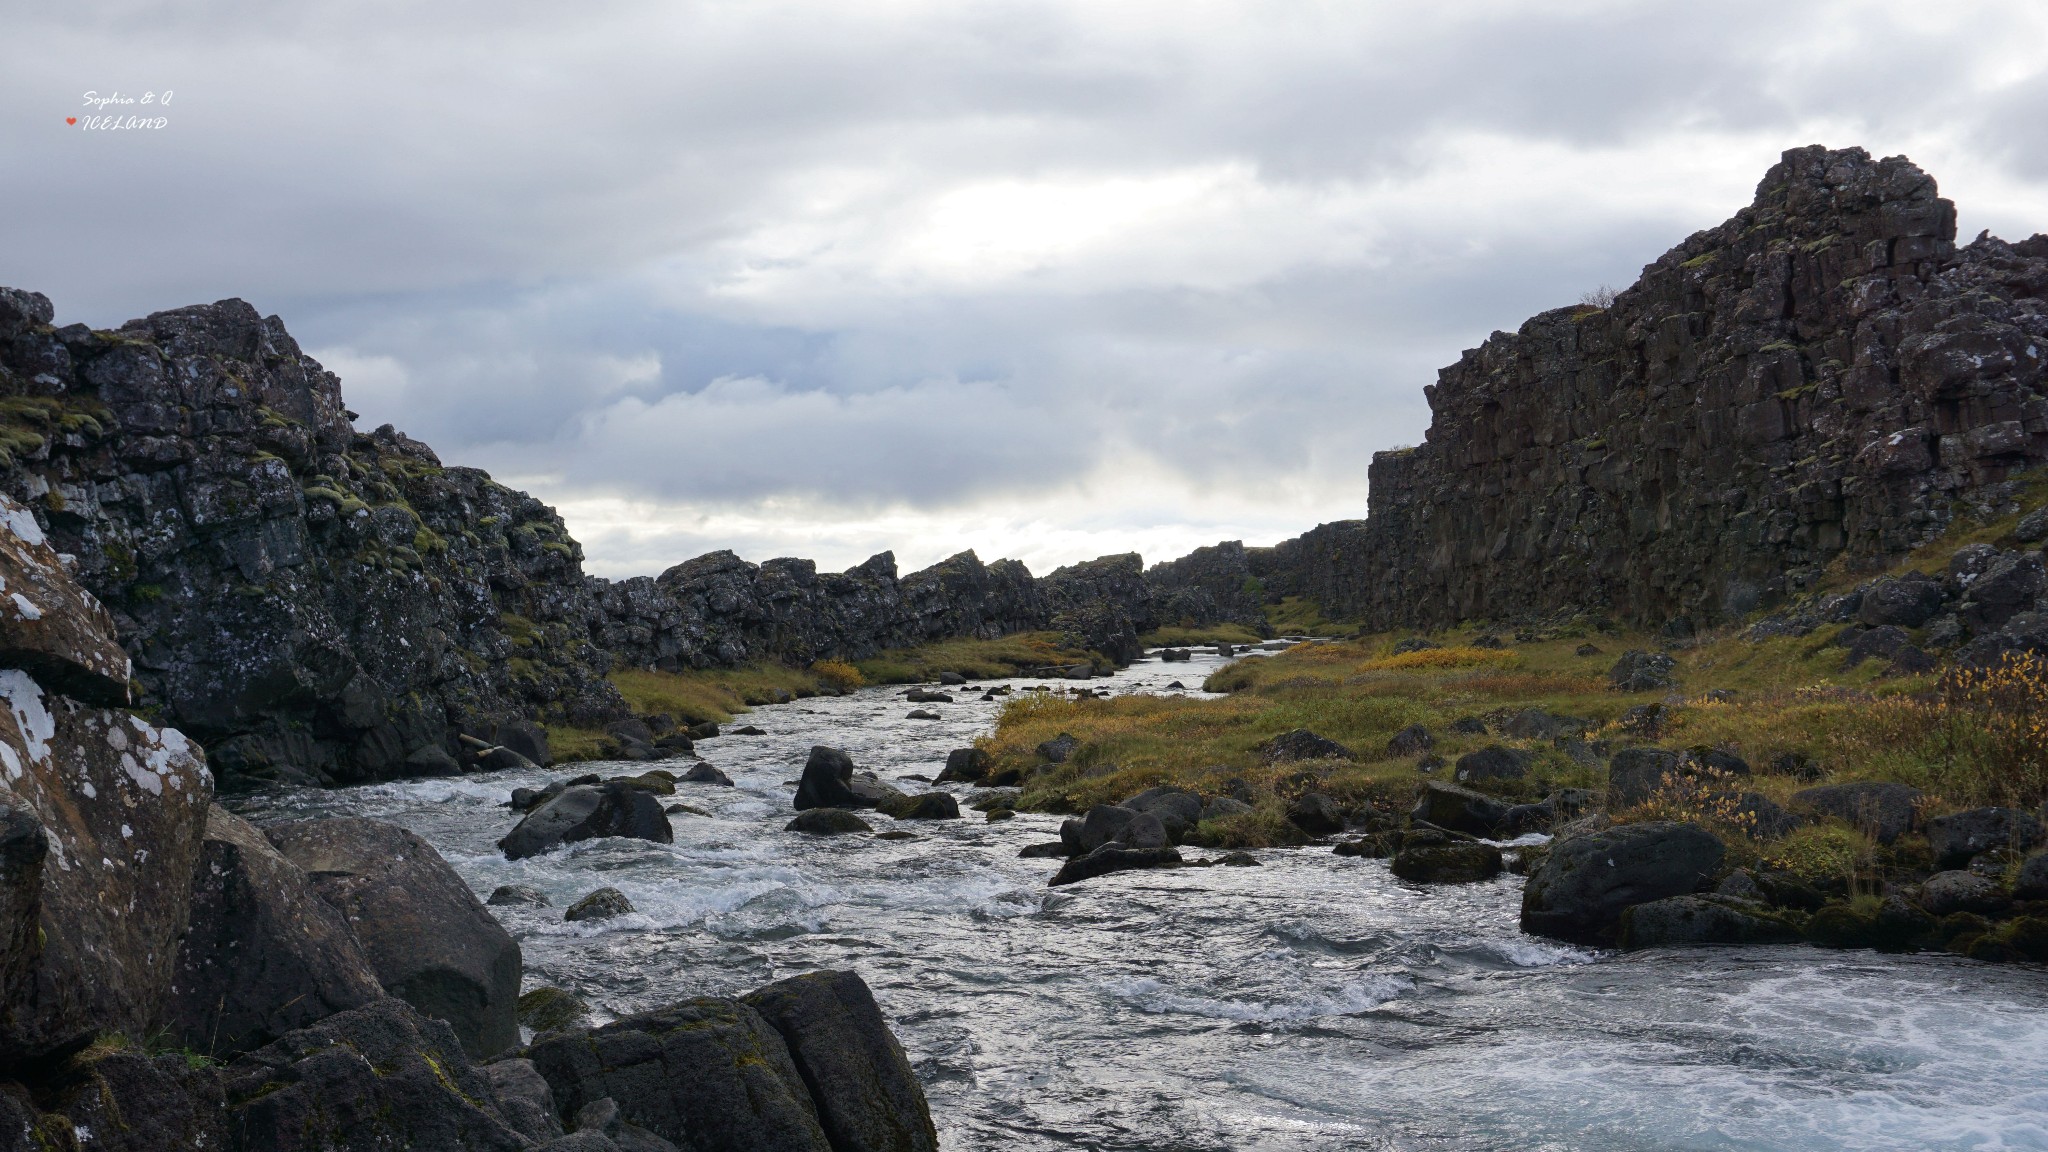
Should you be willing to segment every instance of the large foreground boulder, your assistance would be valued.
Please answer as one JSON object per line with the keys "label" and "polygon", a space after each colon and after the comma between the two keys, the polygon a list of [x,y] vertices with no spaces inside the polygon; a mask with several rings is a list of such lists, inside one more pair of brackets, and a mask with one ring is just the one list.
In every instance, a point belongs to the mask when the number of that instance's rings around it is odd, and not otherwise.
{"label": "large foreground boulder", "polygon": [[835,1152],[936,1152],[938,1142],[926,1098],[902,1048],[892,1034],[867,985],[854,972],[826,971],[786,979],[743,997],[783,1038],[815,1105],[820,1122]]}
{"label": "large foreground boulder", "polygon": [[650,791],[623,780],[612,780],[599,785],[572,786],[535,807],[498,844],[508,859],[516,860],[539,854],[566,843],[605,837],[628,837],[660,843],[673,843],[673,830],[659,800]]}
{"label": "large foreground boulder", "polygon": [[529,1053],[566,1116],[607,1097],[616,1101],[624,1119],[694,1152],[829,1152],[833,1147],[821,1126],[818,1111],[782,1037],[753,1007],[733,999],[698,998],[601,1026],[544,1035]]}
{"label": "large foreground boulder", "polygon": [[90,708],[45,690],[23,670],[0,670],[0,1063],[79,1045],[103,1031],[143,1037],[156,1030],[188,919],[191,881],[212,796],[212,779],[198,749],[175,730],[158,728],[125,711]]}
{"label": "large foreground boulder", "polygon": [[218,1073],[179,1054],[152,1056],[112,1043],[92,1048],[68,1061],[61,1078],[44,1083],[40,1101],[17,1084],[0,1084],[0,1152],[182,1152],[230,1148]]}
{"label": "large foreground boulder", "polygon": [[518,1042],[517,999],[523,969],[519,946],[436,851],[417,835],[396,826],[357,817],[294,822],[265,829],[277,849],[307,873],[320,895],[344,914],[384,988],[425,1014],[448,1023],[472,1057],[486,1060]]}
{"label": "large foreground boulder", "polygon": [[164,1021],[169,1034],[182,1048],[217,1057],[254,1049],[330,1015],[369,1004],[386,994],[342,913],[316,893],[305,874],[249,823],[215,805],[209,813],[201,859],[191,881],[191,926],[178,954],[177,971]]}
{"label": "large foreground boulder", "polygon": [[224,1072],[230,1123],[237,1152],[384,1152],[388,1149],[432,1149],[438,1152],[515,1152],[531,1145],[498,1108],[491,1080],[471,1062],[448,1024],[424,1016],[399,1000],[388,998],[331,1017],[238,1058]]}
{"label": "large foreground boulder", "polygon": [[107,609],[71,577],[56,551],[49,545],[32,513],[11,499],[0,495],[0,667],[19,669],[48,690],[91,705],[116,707],[128,705],[131,664]]}
{"label": "large foreground boulder", "polygon": [[1520,925],[1527,932],[1580,942],[1611,943],[1623,911],[1633,906],[1697,891],[1713,877],[1726,850],[1718,839],[1695,823],[1647,822],[1612,827],[1555,841],[1525,886]]}

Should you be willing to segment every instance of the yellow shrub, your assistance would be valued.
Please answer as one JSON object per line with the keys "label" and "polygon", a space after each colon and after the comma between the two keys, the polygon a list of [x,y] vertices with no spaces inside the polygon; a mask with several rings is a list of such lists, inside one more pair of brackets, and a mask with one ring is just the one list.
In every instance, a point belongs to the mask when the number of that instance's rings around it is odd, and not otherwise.
{"label": "yellow shrub", "polygon": [[809,670],[823,686],[841,692],[850,692],[863,686],[866,682],[859,669],[848,663],[836,660],[821,660],[812,664]]}

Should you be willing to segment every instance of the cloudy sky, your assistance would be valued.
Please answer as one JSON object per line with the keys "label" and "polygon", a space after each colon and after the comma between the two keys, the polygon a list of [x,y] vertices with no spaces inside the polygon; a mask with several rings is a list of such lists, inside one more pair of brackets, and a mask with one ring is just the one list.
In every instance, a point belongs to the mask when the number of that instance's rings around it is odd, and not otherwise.
{"label": "cloudy sky", "polygon": [[[387,421],[558,506],[602,574],[650,573],[709,549],[812,557],[834,569],[892,547],[907,570],[966,547],[1047,568],[1116,550],[1162,559],[1225,537],[1269,544],[1325,520],[1363,515],[1370,453],[1419,440],[1428,418],[1419,389],[1464,348],[1602,284],[1625,285],[1662,250],[1735,211],[1782,149],[1815,142],[1913,156],[1959,204],[1963,230],[2020,237],[2048,227],[2048,4],[1959,0],[1468,0],[1226,3],[625,0],[571,5],[510,0],[285,5],[244,0],[54,4],[0,0],[0,283],[47,292],[64,322],[110,325],[158,309],[237,295],[283,317],[300,342],[339,374],[365,429]],[[65,125],[87,94],[173,93],[159,130],[87,132]]]}

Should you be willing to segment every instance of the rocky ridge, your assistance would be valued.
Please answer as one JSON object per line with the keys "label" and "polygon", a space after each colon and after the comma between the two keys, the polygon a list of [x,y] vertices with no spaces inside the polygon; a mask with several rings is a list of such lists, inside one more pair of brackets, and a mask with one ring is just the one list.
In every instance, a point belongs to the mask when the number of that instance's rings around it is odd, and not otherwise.
{"label": "rocky ridge", "polygon": [[1374,455],[1367,520],[1334,522],[1247,558],[1269,595],[1309,596],[1329,615],[1385,627],[1595,611],[1650,625],[1682,617],[1706,626],[1798,595],[1832,562],[1879,570],[1943,531],[1959,506],[1993,512],[2012,506],[2015,475],[2048,457],[2048,235],[2013,244],[1986,235],[1958,248],[1954,205],[1907,159],[1812,147],[1791,150],[1763,177],[1752,205],[1665,253],[1607,307],[1582,305],[1547,311],[1467,352],[1426,390],[1433,418],[1423,445]]}

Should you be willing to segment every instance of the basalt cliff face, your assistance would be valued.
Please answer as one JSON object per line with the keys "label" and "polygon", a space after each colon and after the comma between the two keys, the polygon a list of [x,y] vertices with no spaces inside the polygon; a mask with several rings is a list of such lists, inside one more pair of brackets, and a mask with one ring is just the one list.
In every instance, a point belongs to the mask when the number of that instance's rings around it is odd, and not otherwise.
{"label": "basalt cliff face", "polygon": [[1374,456],[1367,520],[1331,523],[1248,558],[1269,594],[1310,596],[1328,613],[1383,627],[1534,618],[1564,611],[1602,611],[1642,623],[1723,621],[1800,592],[1830,563],[1880,568],[1943,531],[1958,507],[2003,508],[2012,501],[2011,477],[2048,456],[2048,235],[2013,244],[1986,236],[1958,249],[1954,207],[1909,160],[1812,147],[1789,151],[1763,178],[1752,206],[1664,254],[1606,308],[1583,306],[1548,311],[1466,353],[1427,390],[1433,420],[1422,446]]}
{"label": "basalt cliff face", "polygon": [[800,664],[954,637],[993,637],[1027,629],[1058,628],[1073,642],[1128,661],[1152,616],[1136,556],[1108,558],[1036,578],[1021,564],[963,554],[902,578],[888,553],[844,573],[821,574],[805,559],[749,564],[726,552],[697,558],[656,577],[612,582],[583,573],[581,549],[552,509],[475,469],[447,466],[426,446],[389,427],[356,432],[337,378],[300,350],[281,322],[236,299],[155,314],[110,331],[54,326],[52,304],[39,294],[0,288],[0,491],[23,503],[81,582],[105,604],[132,665],[135,703],[204,743],[224,789],[279,779],[337,784],[451,770],[464,732],[490,740],[527,718],[594,726],[627,714],[605,674],[617,664],[678,670],[770,659]]}

